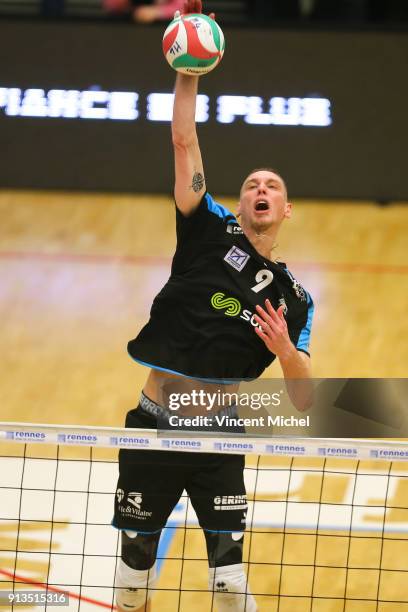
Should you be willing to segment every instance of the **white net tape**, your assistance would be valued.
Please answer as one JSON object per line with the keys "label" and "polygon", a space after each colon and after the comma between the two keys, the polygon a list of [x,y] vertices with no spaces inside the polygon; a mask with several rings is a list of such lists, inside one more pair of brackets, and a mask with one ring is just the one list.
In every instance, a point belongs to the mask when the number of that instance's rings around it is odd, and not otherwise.
{"label": "white net tape", "polygon": [[314,457],[338,457],[363,460],[408,461],[408,441],[399,441],[356,439],[334,439],[277,437],[269,438],[261,437],[218,435],[205,436],[188,432],[169,435],[152,430],[129,429],[104,427],[82,427],[55,425],[44,425],[24,423],[0,422],[0,439],[8,442],[53,444],[75,446],[85,445],[91,447],[186,451],[191,452],[227,453],[251,455]]}

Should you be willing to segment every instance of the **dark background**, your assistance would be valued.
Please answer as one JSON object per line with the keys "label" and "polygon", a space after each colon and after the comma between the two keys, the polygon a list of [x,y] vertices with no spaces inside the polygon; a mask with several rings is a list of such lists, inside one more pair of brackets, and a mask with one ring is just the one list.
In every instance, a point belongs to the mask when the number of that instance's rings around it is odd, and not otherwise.
{"label": "dark background", "polygon": [[[286,177],[291,196],[388,200],[408,200],[408,188],[406,178],[408,130],[407,111],[408,87],[406,75],[408,63],[408,37],[404,32],[339,32],[225,28],[227,47],[221,66],[200,80],[200,93],[210,95],[212,104],[209,122],[198,126],[209,189],[218,193],[236,195],[241,179],[253,168],[266,165],[274,167]],[[173,184],[173,166],[169,124],[145,120],[145,98],[151,92],[172,92],[174,75],[162,56],[161,41],[164,26],[143,27],[128,23],[97,24],[89,22],[55,22],[4,20],[0,22],[0,87],[86,89],[96,85],[107,91],[135,91],[139,93],[141,117],[136,122],[8,117],[0,108],[0,187],[146,192],[170,192]],[[221,94],[256,95],[268,101],[271,96],[324,97],[331,99],[333,125],[328,127],[287,127],[246,125],[242,118],[229,125],[215,122],[215,99]]]}

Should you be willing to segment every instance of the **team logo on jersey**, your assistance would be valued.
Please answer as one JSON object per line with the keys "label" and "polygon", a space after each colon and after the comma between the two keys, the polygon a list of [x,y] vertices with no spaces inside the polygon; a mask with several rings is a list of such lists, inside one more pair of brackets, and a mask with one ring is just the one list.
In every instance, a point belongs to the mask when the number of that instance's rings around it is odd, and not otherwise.
{"label": "team logo on jersey", "polygon": [[247,253],[235,246],[233,246],[228,252],[224,258],[224,260],[238,271],[240,271],[243,269],[250,257]]}
{"label": "team logo on jersey", "polygon": [[243,234],[243,231],[241,226],[240,225],[236,225],[228,224],[226,229],[227,233],[234,235],[239,235]]}
{"label": "team logo on jersey", "polygon": [[211,305],[217,310],[225,310],[225,315],[230,316],[236,316],[240,313],[241,309],[241,304],[237,299],[230,297],[226,297],[224,293],[218,292],[213,294],[211,298]]}
{"label": "team logo on jersey", "polygon": [[124,491],[122,489],[118,488],[116,492],[117,500],[119,504],[121,503],[124,497]]}

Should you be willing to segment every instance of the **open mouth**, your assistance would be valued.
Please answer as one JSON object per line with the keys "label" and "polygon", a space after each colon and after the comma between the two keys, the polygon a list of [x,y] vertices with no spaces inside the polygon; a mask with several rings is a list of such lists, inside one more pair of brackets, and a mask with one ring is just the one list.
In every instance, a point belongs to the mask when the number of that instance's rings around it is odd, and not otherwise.
{"label": "open mouth", "polygon": [[259,212],[260,211],[265,211],[269,210],[269,206],[267,202],[265,201],[260,201],[256,203],[255,207],[255,211]]}

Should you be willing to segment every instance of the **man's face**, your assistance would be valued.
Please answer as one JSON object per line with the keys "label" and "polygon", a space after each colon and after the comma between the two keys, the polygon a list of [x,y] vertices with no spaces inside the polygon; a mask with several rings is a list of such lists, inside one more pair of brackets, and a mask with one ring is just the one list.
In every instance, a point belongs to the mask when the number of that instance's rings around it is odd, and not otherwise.
{"label": "man's face", "polygon": [[273,226],[279,227],[284,218],[290,218],[292,205],[287,202],[287,198],[286,189],[282,179],[272,171],[260,170],[249,175],[245,180],[241,188],[240,201],[238,207],[238,212],[241,216],[242,227],[250,227],[256,230],[262,229],[264,231]]}

